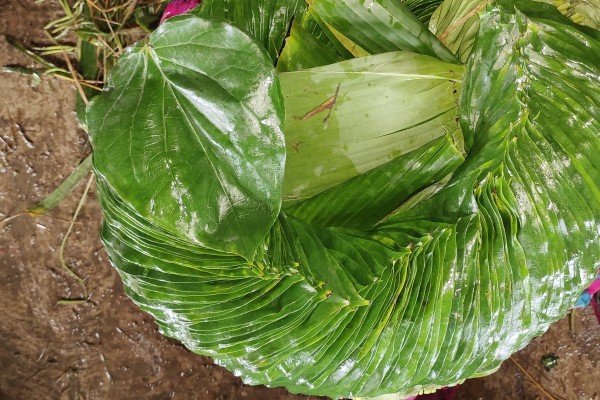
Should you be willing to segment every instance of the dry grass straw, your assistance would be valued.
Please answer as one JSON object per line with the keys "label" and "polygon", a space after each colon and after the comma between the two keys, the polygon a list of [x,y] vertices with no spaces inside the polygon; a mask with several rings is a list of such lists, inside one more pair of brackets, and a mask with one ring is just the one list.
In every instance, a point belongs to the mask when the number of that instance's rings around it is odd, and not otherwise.
{"label": "dry grass straw", "polygon": [[[47,69],[46,73],[50,73],[74,81],[77,86],[84,86],[100,90],[108,73],[127,46],[145,37],[150,29],[148,25],[159,19],[163,3],[167,0],[57,0],[63,12],[63,16],[50,22],[44,28],[53,45],[33,48],[38,57],[57,56],[64,60],[65,53],[71,59],[76,61],[76,74],[66,61],[65,68]],[[85,45],[88,49],[93,48],[95,54],[91,58],[89,51],[86,53]],[[96,71],[95,76],[84,76],[86,71]],[[39,0],[40,3],[49,0]]]}
{"label": "dry grass straw", "polygon": [[[57,0],[63,12],[63,16],[47,24],[44,28],[52,44],[48,46],[27,48],[12,38],[6,38],[13,47],[29,57],[43,68],[33,69],[17,66],[5,66],[2,71],[40,75],[51,75],[74,82],[81,99],[86,106],[90,97],[96,91],[101,91],[106,77],[120,55],[127,46],[145,37],[150,31],[149,25],[159,19],[163,0]],[[60,186],[45,199],[32,208],[0,220],[0,228],[11,220],[24,215],[38,216],[45,215],[68,195],[91,169],[91,156],[88,156]],[[93,174],[91,174],[61,243],[59,255],[61,267],[76,281],[83,291],[83,297],[60,299],[59,304],[79,304],[89,301],[89,293],[84,279],[67,265],[64,254],[67,242],[79,214],[86,202],[89,190],[93,182]],[[59,55],[65,66],[59,66],[52,59]],[[84,89],[94,89],[90,93]]]}

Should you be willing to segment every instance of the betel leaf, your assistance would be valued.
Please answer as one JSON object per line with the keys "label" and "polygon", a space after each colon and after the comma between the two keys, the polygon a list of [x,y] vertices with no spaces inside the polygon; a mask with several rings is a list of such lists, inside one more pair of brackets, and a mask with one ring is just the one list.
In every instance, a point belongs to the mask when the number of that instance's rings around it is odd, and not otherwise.
{"label": "betel leaf", "polygon": [[329,63],[370,54],[320,18],[311,5],[313,1],[308,1],[309,5],[304,13],[295,16],[294,20],[277,65],[278,71],[285,72],[325,65],[323,61],[328,57],[336,56],[335,60]]}
{"label": "betel leaf", "polygon": [[[600,43],[573,27],[548,20],[531,18],[510,8],[490,10],[482,19],[481,30],[469,64],[462,95],[461,113],[464,117],[463,130],[472,143],[466,162],[460,167],[447,187],[429,200],[408,211],[388,219],[382,229],[392,232],[397,228],[414,234],[416,221],[432,221],[431,227],[455,221],[457,240],[457,262],[465,273],[472,275],[473,282],[460,289],[470,291],[464,303],[472,302],[476,306],[450,323],[449,330],[460,328],[456,335],[463,335],[458,341],[448,336],[442,345],[448,359],[460,359],[466,375],[493,369],[513,351],[524,346],[531,337],[545,330],[549,323],[563,316],[582,288],[589,283],[598,263],[600,248],[598,234],[600,210],[598,158],[600,154],[599,93]],[[458,365],[443,367],[439,360],[432,367],[437,370],[459,371]],[[466,334],[478,338],[466,346]]]}
{"label": "betel leaf", "polygon": [[279,212],[285,153],[281,128],[284,114],[278,80],[268,56],[254,41],[240,31],[222,22],[211,22],[192,16],[183,16],[170,19],[151,35],[147,44],[138,44],[122,56],[108,84],[109,90],[89,106],[87,118],[94,151],[95,170],[119,196],[144,217],[161,227],[206,247],[235,252],[251,260],[257,245],[264,237]]}
{"label": "betel leaf", "polygon": [[344,61],[326,66],[280,75],[286,110],[285,133],[287,156],[284,184],[284,200],[295,200],[307,198],[396,158],[456,129],[458,93],[463,72],[463,66],[443,62],[431,57],[408,52],[393,52]]}
{"label": "betel leaf", "polygon": [[447,62],[458,62],[456,58],[419,20],[408,8],[398,1],[390,0],[375,0],[371,1],[355,0],[312,0],[312,6],[315,12],[321,19],[369,53],[374,54],[403,50],[431,56]]}
{"label": "betel leaf", "polygon": [[306,4],[304,0],[253,0],[249,1],[229,0],[203,0],[201,6],[191,12],[201,18],[213,19],[220,18],[228,21],[249,35],[255,38],[266,49],[274,64],[276,63],[283,47],[284,40],[288,34],[293,19],[303,13],[306,9]]}
{"label": "betel leaf", "polygon": [[[504,2],[486,11],[465,74],[459,108],[467,153],[463,164],[449,162],[439,173],[453,173],[443,189],[390,213],[376,226],[358,228],[363,217],[371,219],[393,188],[383,183],[381,192],[362,186],[379,184],[371,178],[385,169],[402,176],[401,164],[440,146],[448,160],[462,153],[450,133],[331,188],[351,197],[362,189],[373,201],[357,197],[357,208],[365,211],[346,217],[359,223],[341,226],[324,218],[311,218],[308,214],[280,211],[251,263],[239,253],[209,248],[171,228],[190,208],[169,210],[171,223],[155,223],[162,209],[140,210],[119,182],[125,179],[149,191],[158,186],[156,179],[134,179],[122,160],[137,160],[119,152],[113,157],[114,167],[101,166],[117,148],[94,147],[98,177],[98,194],[105,218],[101,237],[131,299],[153,315],[162,332],[183,342],[192,351],[209,355],[249,383],[288,387],[289,391],[340,397],[376,396],[393,393],[409,395],[494,371],[500,363],[566,313],[582,289],[595,277],[600,253],[600,41],[571,24],[529,13],[530,2]],[[146,72],[132,68],[132,57],[146,47],[139,46],[119,61],[112,80],[113,88],[93,102],[111,101],[123,108],[90,119],[90,127],[97,138],[105,131],[131,133],[130,109],[113,97],[118,83],[125,87]],[[405,178],[419,176],[397,200],[421,195],[423,186],[437,179],[427,173],[419,175],[420,163],[406,163]],[[286,108],[300,107],[306,101],[320,103],[299,91],[294,101],[286,98]],[[142,160],[150,171],[165,169],[160,156]],[[137,91],[135,100],[148,106],[164,98],[163,93],[147,98]],[[193,18],[182,18],[164,28],[202,24]],[[202,156],[177,148],[180,159],[191,163]],[[221,37],[220,47],[232,49],[241,37]],[[213,33],[240,32],[226,24],[213,25]],[[326,200],[343,207],[348,199],[331,196]],[[154,118],[170,121],[159,109]],[[206,202],[211,194],[205,191],[198,196]],[[202,94],[205,87],[196,86],[193,93]],[[196,176],[204,177],[212,172],[203,169]],[[247,112],[242,103],[234,114]],[[195,41],[181,46],[196,49]],[[221,72],[213,71],[206,75],[218,77]],[[386,79],[376,83],[384,90]]]}

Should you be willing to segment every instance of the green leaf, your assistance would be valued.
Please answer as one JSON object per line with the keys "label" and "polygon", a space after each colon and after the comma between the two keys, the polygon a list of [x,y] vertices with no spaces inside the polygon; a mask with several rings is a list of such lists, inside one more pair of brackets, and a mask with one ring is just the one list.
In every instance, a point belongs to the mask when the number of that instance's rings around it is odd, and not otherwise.
{"label": "green leaf", "polygon": [[443,0],[402,0],[403,4],[422,22],[427,25],[433,13]]}
{"label": "green leaf", "polygon": [[584,25],[597,30],[600,30],[600,4],[594,0],[537,0],[550,4],[555,5],[561,13],[569,18],[578,24]]}
{"label": "green leaf", "polygon": [[[78,69],[84,79],[91,80],[97,80],[99,71],[98,68],[98,48],[90,42],[86,40],[81,40],[79,44],[80,48],[79,62]],[[86,97],[86,101],[82,98],[79,92],[76,101],[76,110],[78,122],[81,126],[85,124],[86,102],[90,100],[100,93],[97,89],[86,86],[82,86],[82,90]]]}
{"label": "green leaf", "polygon": [[[549,20],[572,26],[595,38],[600,38],[600,33],[583,26],[578,26],[564,16],[560,14],[556,8],[550,4],[564,3],[564,0],[541,0],[520,2],[516,0],[445,0],[433,14],[429,23],[429,28],[462,62],[466,62],[470,54],[477,36],[480,24],[480,15],[489,4],[500,4],[510,10],[515,6],[532,17]],[[564,5],[561,9],[564,13],[572,16],[577,15],[576,20],[581,22],[583,17],[573,12],[569,14],[568,10]]]}
{"label": "green leaf", "polygon": [[327,66],[280,75],[286,110],[285,130],[287,157],[284,184],[284,200],[295,200],[307,198],[396,158],[456,129],[456,99],[453,94],[459,91],[463,67],[443,62],[427,56],[404,52],[396,52],[349,60]]}
{"label": "green leaf", "polygon": [[241,31],[221,22],[212,22],[191,16],[170,19],[151,35],[148,43],[135,46],[122,56],[109,81],[109,90],[90,104],[87,117],[94,154],[94,169],[138,213],[162,228],[207,247],[235,252],[251,260],[258,244],[264,237],[279,212],[285,155],[280,124],[283,119],[283,105],[275,72],[265,52]]}
{"label": "green leaf", "polygon": [[348,53],[339,53],[334,45],[308,10],[300,18],[293,21],[290,33],[277,63],[277,72],[288,72],[312,68],[335,63],[353,57]]}
{"label": "green leaf", "polygon": [[[535,19],[552,21],[575,28],[583,33],[596,39],[600,39],[600,32],[597,30],[573,21],[574,20],[563,14],[568,14],[568,8],[557,9],[554,5],[548,4],[550,0],[531,0],[524,2],[520,2],[517,0],[496,0],[496,2],[506,8],[511,9],[516,8],[530,17]],[[562,3],[562,0],[558,0],[555,4]]]}
{"label": "green leaf", "polygon": [[444,44],[463,62],[467,61],[475,41],[479,28],[479,15],[491,1],[489,0],[445,0],[434,12],[429,22],[429,28],[440,40]]}
{"label": "green leaf", "polygon": [[403,50],[431,56],[447,62],[456,63],[458,59],[424,26],[422,22],[401,3],[393,0],[376,0],[372,1],[352,0],[314,0],[312,5],[314,10],[323,20],[369,53],[374,54]]}
{"label": "green leaf", "polygon": [[351,59],[357,56],[352,51],[358,46],[324,21],[321,18],[314,10],[312,6],[308,6],[308,11],[311,19],[313,19],[317,24],[319,29],[337,51],[345,59]]}
{"label": "green leaf", "polygon": [[192,14],[209,19],[225,19],[249,35],[255,38],[266,50],[275,65],[283,48],[284,41],[289,31],[293,19],[303,13],[306,8],[305,0],[255,0],[249,1],[227,0],[203,0],[201,6],[191,12]]}
{"label": "green leaf", "polygon": [[449,134],[424,145],[381,166],[364,173],[287,209],[286,213],[296,216],[306,222],[321,226],[330,226],[360,229],[369,229],[400,207],[415,194],[430,187],[455,171],[464,160],[460,151],[456,146]]}

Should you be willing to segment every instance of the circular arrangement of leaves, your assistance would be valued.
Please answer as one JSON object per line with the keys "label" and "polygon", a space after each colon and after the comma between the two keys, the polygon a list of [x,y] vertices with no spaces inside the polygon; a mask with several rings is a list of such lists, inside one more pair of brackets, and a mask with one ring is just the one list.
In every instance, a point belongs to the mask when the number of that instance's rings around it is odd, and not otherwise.
{"label": "circular arrangement of leaves", "polygon": [[[87,118],[104,221],[102,239],[131,299],[156,318],[162,332],[181,341],[194,352],[209,355],[249,383],[288,387],[289,391],[338,397],[375,396],[393,393],[411,394],[491,372],[567,311],[583,287],[595,277],[600,253],[600,32],[572,23],[551,5],[530,1],[469,2],[469,11],[448,0],[431,16],[432,2],[313,0],[309,7],[301,1],[262,0],[260,6],[213,0],[191,14],[170,18],[145,41],[128,49],[113,70],[105,92],[89,103]],[[459,59],[422,24],[431,17],[437,28],[467,24],[463,36],[440,34]]]}

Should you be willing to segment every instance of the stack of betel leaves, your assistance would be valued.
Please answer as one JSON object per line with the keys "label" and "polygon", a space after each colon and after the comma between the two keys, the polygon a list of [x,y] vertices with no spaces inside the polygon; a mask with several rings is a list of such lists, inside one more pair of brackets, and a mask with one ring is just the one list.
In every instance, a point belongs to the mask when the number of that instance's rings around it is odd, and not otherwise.
{"label": "stack of betel leaves", "polygon": [[162,332],[240,375],[246,383],[285,387],[292,392],[340,397],[406,396],[493,372],[508,357],[561,318],[595,276],[600,260],[600,36],[593,4],[573,22],[574,5],[556,7],[553,1],[508,0],[488,1],[311,0],[208,0],[190,13],[168,19],[146,41],[130,48],[117,62],[104,92],[88,106],[87,123],[93,147],[99,197],[105,220],[101,236],[129,296],[155,318]]}

